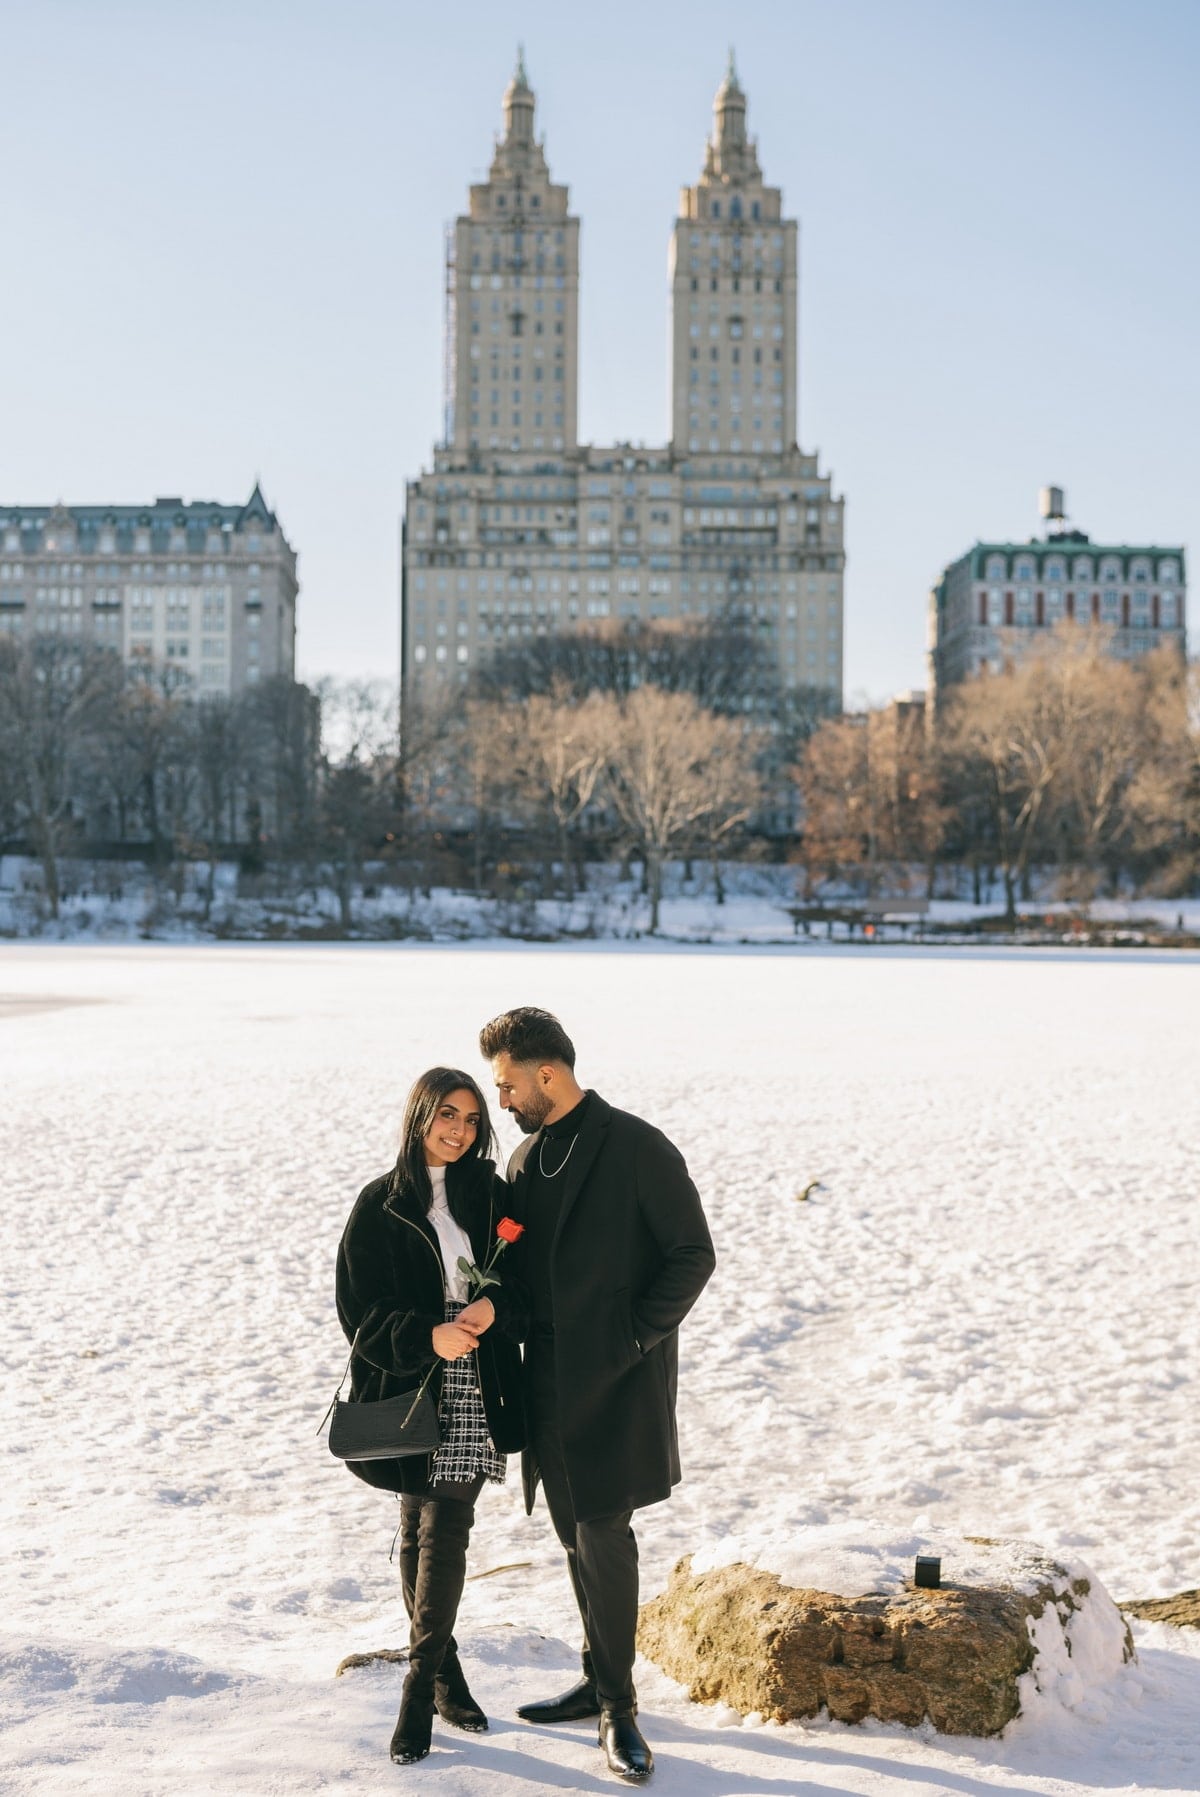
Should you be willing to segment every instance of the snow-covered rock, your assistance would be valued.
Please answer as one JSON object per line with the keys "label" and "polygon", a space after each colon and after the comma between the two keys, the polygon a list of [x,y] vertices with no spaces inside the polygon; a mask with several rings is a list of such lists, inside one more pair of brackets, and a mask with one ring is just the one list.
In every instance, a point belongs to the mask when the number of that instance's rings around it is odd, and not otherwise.
{"label": "snow-covered rock", "polygon": [[[927,1720],[944,1735],[997,1735],[1020,1713],[1048,1704],[1092,1715],[1102,1709],[1102,1694],[1134,1654],[1130,1632],[1114,1603],[1086,1565],[1061,1563],[1026,1543],[949,1537],[884,1539],[846,1526],[807,1530],[800,1541],[755,1542],[745,1553],[732,1538],[717,1553],[678,1562],[664,1593],[641,1608],[639,1649],[687,1687],[693,1700],[718,1703],[786,1723],[826,1712],[834,1720],[855,1724],[867,1717],[914,1727]],[[939,1589],[917,1588],[909,1576],[916,1553],[937,1555],[943,1564]]]}

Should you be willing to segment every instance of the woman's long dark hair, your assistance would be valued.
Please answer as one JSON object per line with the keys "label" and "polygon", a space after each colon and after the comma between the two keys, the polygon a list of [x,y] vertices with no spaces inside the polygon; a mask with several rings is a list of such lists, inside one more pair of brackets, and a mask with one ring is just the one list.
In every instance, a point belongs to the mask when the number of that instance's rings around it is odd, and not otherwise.
{"label": "woman's long dark hair", "polygon": [[432,1187],[425,1158],[424,1139],[433,1125],[443,1103],[455,1091],[464,1089],[471,1093],[480,1117],[474,1141],[457,1162],[446,1166],[447,1203],[455,1220],[465,1227],[468,1195],[479,1181],[493,1144],[493,1134],[486,1102],[477,1081],[459,1069],[434,1066],[416,1079],[407,1097],[403,1116],[399,1153],[393,1176],[393,1188],[413,1193],[423,1213],[428,1214],[432,1204]]}

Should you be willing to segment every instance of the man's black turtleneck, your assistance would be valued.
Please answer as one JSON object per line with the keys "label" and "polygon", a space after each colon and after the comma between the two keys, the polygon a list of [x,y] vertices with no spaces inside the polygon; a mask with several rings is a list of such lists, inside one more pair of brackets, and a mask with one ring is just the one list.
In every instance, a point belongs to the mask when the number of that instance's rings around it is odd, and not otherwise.
{"label": "man's black turtleneck", "polygon": [[566,1175],[588,1109],[590,1094],[586,1092],[571,1111],[543,1126],[539,1140],[526,1162],[527,1267],[535,1328],[544,1332],[554,1330],[554,1316],[550,1277],[550,1254],[566,1183]]}

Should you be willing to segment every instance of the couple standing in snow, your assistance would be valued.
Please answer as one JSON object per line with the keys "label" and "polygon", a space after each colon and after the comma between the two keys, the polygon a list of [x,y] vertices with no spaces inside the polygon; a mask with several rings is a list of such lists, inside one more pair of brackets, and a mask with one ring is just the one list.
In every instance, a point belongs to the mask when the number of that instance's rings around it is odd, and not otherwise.
{"label": "couple standing in snow", "polygon": [[[531,1512],[539,1480],[565,1557],[583,1625],[582,1677],[562,1696],[521,1706],[517,1715],[538,1725],[595,1719],[608,1767],[628,1783],[649,1777],[654,1759],[638,1727],[633,1682],[638,1586],[633,1510],[666,1499],[680,1475],[675,1419],[677,1329],[714,1269],[713,1248],[699,1199],[679,1151],[651,1124],[612,1107],[576,1081],[574,1046],[556,1017],[525,1006],[496,1017],[479,1034],[500,1101],[527,1137],[509,1160],[507,1185],[487,1157],[492,1134],[484,1094],[470,1075],[445,1067],[424,1074],[408,1095],[397,1167],[363,1189],[344,1231],[337,1266],[338,1318],[352,1343],[352,1398],[367,1401],[395,1394],[432,1368],[443,1441],[433,1455],[353,1464],[361,1478],[401,1494],[401,1577],[411,1622],[409,1668],[390,1754],[401,1764],[423,1759],[430,1750],[433,1712],[460,1729],[483,1731],[488,1720],[469,1692],[453,1636],[476,1500],[485,1482],[504,1479],[504,1454],[521,1449],[526,1509]],[[464,1267],[489,1265],[498,1281],[472,1300]],[[497,1223],[508,1248],[495,1258]]]}

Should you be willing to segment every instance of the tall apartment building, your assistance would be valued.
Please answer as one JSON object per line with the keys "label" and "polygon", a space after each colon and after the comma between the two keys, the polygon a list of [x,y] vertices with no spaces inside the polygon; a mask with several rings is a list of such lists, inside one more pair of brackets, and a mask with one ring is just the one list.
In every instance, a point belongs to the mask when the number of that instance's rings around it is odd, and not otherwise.
{"label": "tall apartment building", "polygon": [[672,310],[672,443],[687,454],[779,455],[795,443],[797,419],[797,222],[783,219],[781,191],[763,184],[756,147],[746,132],[746,98],[731,68],[714,101],[715,123],[699,182],[683,189],[669,254]]}
{"label": "tall apartment building", "polygon": [[154,668],[173,684],[192,686],[200,696],[229,695],[272,675],[295,676],[296,556],[257,486],[242,506],[161,497],[148,506],[0,506],[0,630],[25,634],[57,634],[110,646],[131,666]]}
{"label": "tall apartment building", "polygon": [[505,135],[497,140],[487,182],[470,187],[469,209],[447,233],[446,280],[446,445],[456,457],[472,456],[482,443],[517,455],[574,449],[577,438],[579,220],[568,214],[568,188],[552,183],[543,147],[534,137],[534,99],[521,62],[503,97]]}
{"label": "tall apartment building", "polygon": [[1186,580],[1184,548],[1177,546],[1099,544],[1081,530],[1067,529],[1062,488],[1044,488],[1040,503],[1048,534],[1022,543],[979,542],[946,568],[930,595],[928,614],[928,658],[930,685],[935,704],[957,683],[986,670],[996,672],[1047,641],[1053,628],[1067,620],[1105,627],[1110,654],[1127,659],[1140,658],[1166,642],[1186,655]]}
{"label": "tall apartment building", "polygon": [[469,210],[447,233],[446,430],[429,471],[408,484],[402,544],[402,665],[406,691],[420,692],[462,681],[496,648],[613,619],[698,619],[733,609],[767,634],[788,682],[842,691],[843,503],[815,457],[797,448],[797,230],[782,214],[781,190],[766,186],[746,123],[746,98],[731,62],[714,104],[714,122],[699,180],[684,190],[670,246],[672,437],[664,447],[579,445],[577,438],[579,222],[568,210],[567,188],[552,183],[543,146],[534,136],[534,96],[520,62],[503,98],[504,125],[486,182],[470,188]]}

